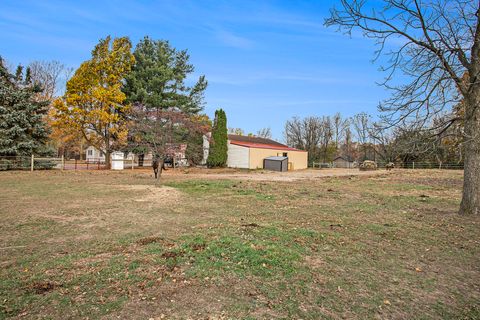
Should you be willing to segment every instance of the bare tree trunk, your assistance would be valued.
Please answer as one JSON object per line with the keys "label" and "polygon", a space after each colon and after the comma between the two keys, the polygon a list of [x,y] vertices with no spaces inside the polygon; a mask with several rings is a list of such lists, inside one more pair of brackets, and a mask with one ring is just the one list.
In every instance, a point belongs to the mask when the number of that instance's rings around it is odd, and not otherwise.
{"label": "bare tree trunk", "polygon": [[106,169],[111,169],[111,158],[110,141],[110,137],[107,130],[104,131],[106,132],[105,139],[105,161]]}
{"label": "bare tree trunk", "polygon": [[480,107],[472,103],[466,103],[465,138],[465,143],[464,180],[462,200],[460,208],[460,214],[480,214]]}

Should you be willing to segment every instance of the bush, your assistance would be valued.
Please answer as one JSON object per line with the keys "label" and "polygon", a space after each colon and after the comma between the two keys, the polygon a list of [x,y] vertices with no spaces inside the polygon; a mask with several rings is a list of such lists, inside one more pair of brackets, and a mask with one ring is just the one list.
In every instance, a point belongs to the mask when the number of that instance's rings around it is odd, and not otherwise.
{"label": "bush", "polygon": [[360,171],[370,171],[377,170],[377,166],[376,162],[368,160],[365,160],[359,167]]}

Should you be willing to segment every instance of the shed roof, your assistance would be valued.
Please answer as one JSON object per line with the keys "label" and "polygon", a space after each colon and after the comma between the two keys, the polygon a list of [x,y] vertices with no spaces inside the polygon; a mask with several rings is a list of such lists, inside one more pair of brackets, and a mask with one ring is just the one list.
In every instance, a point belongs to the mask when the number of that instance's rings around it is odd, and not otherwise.
{"label": "shed roof", "polygon": [[281,161],[288,159],[288,157],[278,156],[273,156],[265,158],[265,160]]}

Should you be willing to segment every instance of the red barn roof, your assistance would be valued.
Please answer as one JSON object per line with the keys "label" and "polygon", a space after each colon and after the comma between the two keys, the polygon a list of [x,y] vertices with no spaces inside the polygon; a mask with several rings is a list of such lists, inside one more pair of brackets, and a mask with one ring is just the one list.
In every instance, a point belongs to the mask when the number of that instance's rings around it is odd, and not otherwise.
{"label": "red barn roof", "polygon": [[286,151],[304,151],[298,149],[292,148],[273,140],[264,138],[248,136],[244,136],[229,134],[228,138],[231,144],[246,147],[253,148],[272,149]]}

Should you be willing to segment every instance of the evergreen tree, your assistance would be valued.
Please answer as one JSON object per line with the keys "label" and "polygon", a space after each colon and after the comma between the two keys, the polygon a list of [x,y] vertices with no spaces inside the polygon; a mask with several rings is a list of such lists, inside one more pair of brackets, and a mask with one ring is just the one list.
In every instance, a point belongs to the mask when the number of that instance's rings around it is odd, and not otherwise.
{"label": "evergreen tree", "polygon": [[17,83],[21,83],[23,80],[23,67],[22,65],[18,65],[15,73],[15,79]]}
{"label": "evergreen tree", "polygon": [[31,83],[31,68],[29,67],[26,68],[25,79],[25,83],[26,85],[30,85]]}
{"label": "evergreen tree", "polygon": [[0,155],[7,156],[25,156],[33,154],[44,154],[47,152],[45,144],[47,142],[49,133],[44,119],[48,109],[49,101],[36,101],[34,98],[37,88],[30,86],[24,86],[16,81],[22,77],[21,71],[17,71],[16,75],[10,74],[4,65],[0,57]]}
{"label": "evergreen tree", "polygon": [[200,76],[195,85],[189,87],[185,82],[188,76],[194,72],[194,67],[189,62],[189,56],[186,50],[178,50],[170,46],[169,41],[155,40],[146,37],[137,44],[134,51],[135,63],[131,71],[126,75],[123,90],[127,97],[127,101],[133,105],[132,126],[129,133],[130,149],[137,152],[151,152],[161,160],[169,156],[167,145],[179,143],[187,143],[187,155],[193,164],[198,162],[203,155],[203,151],[201,147],[202,137],[206,131],[203,116],[199,112],[203,109],[204,101],[204,92],[207,86],[207,82],[204,76]]}
{"label": "evergreen tree", "polygon": [[210,144],[209,155],[207,159],[207,165],[210,167],[224,167],[227,163],[228,149],[227,120],[225,112],[221,108],[215,112],[215,117]]}
{"label": "evergreen tree", "polygon": [[189,56],[186,50],[177,50],[169,45],[169,41],[155,40],[146,37],[138,43],[134,51],[135,63],[131,71],[126,77],[126,82],[123,88],[129,102],[135,105],[141,105],[151,111],[159,111],[174,108],[186,114],[195,114],[199,112],[203,109],[203,104],[204,92],[207,86],[207,82],[204,76],[200,76],[197,82],[194,86],[190,87],[184,83],[188,75],[194,72],[194,66],[189,63]]}

